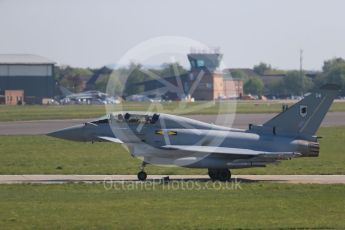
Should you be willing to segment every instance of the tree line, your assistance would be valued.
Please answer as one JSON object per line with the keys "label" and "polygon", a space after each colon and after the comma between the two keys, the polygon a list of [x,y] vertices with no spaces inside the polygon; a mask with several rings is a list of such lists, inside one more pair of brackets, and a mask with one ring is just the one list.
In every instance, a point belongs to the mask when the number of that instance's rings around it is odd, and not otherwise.
{"label": "tree line", "polygon": [[[263,95],[286,96],[297,96],[319,87],[327,83],[331,83],[338,84],[341,88],[341,95],[345,96],[345,60],[342,58],[334,58],[329,60],[325,60],[321,71],[317,72],[308,77],[307,71],[293,70],[285,71],[274,69],[268,64],[264,63],[261,63],[253,67],[254,75],[247,74],[241,71],[235,71],[231,74],[233,78],[242,79],[244,83],[244,94]],[[262,76],[271,74],[272,78],[268,83],[264,84]],[[285,76],[275,79],[273,78],[278,75]]]}
{"label": "tree line", "polygon": [[[342,58],[335,58],[324,61],[322,70],[310,76],[305,71],[293,70],[286,71],[272,68],[270,64],[260,63],[254,66],[251,73],[239,69],[224,73],[225,75],[229,74],[234,79],[239,79],[243,81],[245,94],[260,95],[283,96],[298,96],[322,85],[328,83],[334,83],[341,86],[341,95],[345,96],[345,60]],[[116,81],[112,84],[116,92],[129,95],[134,94],[139,94],[144,90],[142,85],[136,84],[145,81],[152,80],[158,77],[166,77],[188,73],[188,70],[178,63],[165,63],[159,67],[153,68],[147,68],[139,64],[132,63],[126,67],[117,68],[112,71],[106,71],[99,76],[92,89],[105,92],[110,75]],[[84,68],[75,68],[68,66],[56,66],[55,71],[55,76],[57,83],[73,92],[80,92],[85,90],[85,83],[100,69]],[[264,84],[263,76],[271,75],[272,79]],[[274,78],[278,75],[283,76]]]}

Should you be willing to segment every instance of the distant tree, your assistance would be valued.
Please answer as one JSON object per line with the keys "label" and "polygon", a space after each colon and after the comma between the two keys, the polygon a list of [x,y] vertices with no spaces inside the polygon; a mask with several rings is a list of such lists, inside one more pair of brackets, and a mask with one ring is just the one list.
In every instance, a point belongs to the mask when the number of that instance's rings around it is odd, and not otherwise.
{"label": "distant tree", "polygon": [[102,74],[102,76],[101,74],[95,83],[94,88],[92,89],[97,90],[102,92],[106,92],[109,78],[109,74]]}
{"label": "distant tree", "polygon": [[144,92],[144,85],[140,84],[146,81],[153,80],[157,78],[161,78],[173,76],[177,75],[179,76],[188,72],[183,66],[176,62],[177,63],[164,63],[161,68],[153,69],[146,69],[140,64],[131,63],[127,71],[125,71],[128,77],[125,81],[124,85],[123,96],[127,96]]}
{"label": "distant tree", "polygon": [[271,65],[261,62],[262,63],[258,63],[260,64],[254,66],[253,68],[254,72],[260,75],[264,75],[266,71],[273,69],[271,67]]}
{"label": "distant tree", "polygon": [[60,74],[60,78],[62,78],[69,75],[72,76],[77,76],[75,75],[84,76],[90,76],[94,73],[93,72],[91,69],[87,68],[79,68],[68,66],[59,66],[61,67],[56,67],[58,68],[54,70],[56,71]]}
{"label": "distant tree", "polygon": [[159,76],[162,77],[166,77],[178,75],[178,76],[184,74],[188,72],[180,63],[176,62],[172,63],[165,63],[161,65],[161,68],[157,71]]}
{"label": "distant tree", "polygon": [[91,76],[93,73],[90,69],[86,68],[72,68],[72,73],[73,75],[86,76]]}
{"label": "distant tree", "polygon": [[139,64],[131,63],[130,67],[129,68],[129,73],[124,86],[124,93],[123,91],[124,96],[126,96],[143,93],[145,89],[144,90],[144,85],[138,83],[143,83],[143,82],[155,79],[151,74],[150,74],[146,72],[151,72],[144,69],[143,68],[141,64]]}
{"label": "distant tree", "polygon": [[244,87],[244,91],[246,94],[261,95],[263,93],[264,87],[263,81],[258,77],[251,77],[245,82]]}
{"label": "distant tree", "polygon": [[278,96],[281,95],[285,95],[287,94],[287,90],[285,86],[284,81],[283,79],[277,79],[279,80],[272,81],[267,84],[267,89],[269,93],[269,94]]}
{"label": "distant tree", "polygon": [[324,84],[325,84],[326,81],[325,78],[323,71],[322,73],[317,74],[317,76],[313,79],[314,87],[315,88],[317,89],[318,88]]}
{"label": "distant tree", "polygon": [[76,68],[69,66],[56,66],[54,70],[55,75],[54,78],[58,81],[59,85],[63,86],[64,87],[73,92],[79,92],[84,90],[84,86],[85,78],[83,81],[83,78],[91,76],[93,73],[90,69],[86,68]]}
{"label": "distant tree", "polygon": [[53,76],[56,81],[59,81],[61,78],[61,70],[59,66],[54,66],[54,76]]}
{"label": "distant tree", "polygon": [[83,83],[81,77],[78,75],[70,75],[66,76],[61,80],[60,85],[61,85],[66,88],[73,92],[77,92],[75,93],[82,91],[83,87]]}
{"label": "distant tree", "polygon": [[249,76],[242,71],[240,70],[235,70],[231,72],[231,75],[233,79],[238,79],[243,81],[244,82],[248,80],[249,78]]}
{"label": "distant tree", "polygon": [[322,69],[324,73],[330,72],[335,66],[340,66],[344,65],[345,61],[343,58],[332,58],[334,59],[330,59],[325,61],[324,62]]}
{"label": "distant tree", "polygon": [[114,96],[123,96],[124,94],[125,86],[127,78],[128,75],[130,74],[129,69],[125,68],[122,67],[115,70],[110,74],[108,83],[106,87],[107,87],[107,92]]}
{"label": "distant tree", "polygon": [[320,86],[327,83],[331,83],[338,84],[342,89],[341,95],[345,95],[345,60],[341,58],[336,58],[325,61],[323,67],[323,73],[320,75],[315,79],[315,83],[319,86]]}
{"label": "distant tree", "polygon": [[301,95],[301,94],[306,92],[313,88],[313,83],[311,79],[303,74],[302,78],[299,71],[289,71],[284,79],[284,83],[287,93],[293,95]]}

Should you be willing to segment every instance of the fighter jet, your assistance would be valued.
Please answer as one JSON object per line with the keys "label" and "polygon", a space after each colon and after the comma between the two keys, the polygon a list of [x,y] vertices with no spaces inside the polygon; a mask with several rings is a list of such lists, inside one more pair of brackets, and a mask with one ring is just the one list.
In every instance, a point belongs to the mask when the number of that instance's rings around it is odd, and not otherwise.
{"label": "fighter jet", "polygon": [[156,164],[161,165],[166,164],[192,168],[207,168],[211,180],[228,181],[231,177],[230,169],[257,167],[264,167],[269,164],[298,157],[319,157],[319,147],[318,138],[315,134],[339,90],[339,85],[327,84],[312,92],[305,94],[302,100],[288,108],[262,125],[249,124],[248,129],[242,130],[207,123],[180,116],[158,113],[127,111],[111,113],[96,120],[47,134],[50,136],[74,141],[111,142],[124,145],[132,156],[142,158],[142,163],[137,178],[142,181],[146,180],[147,174],[144,170],[145,164]]}

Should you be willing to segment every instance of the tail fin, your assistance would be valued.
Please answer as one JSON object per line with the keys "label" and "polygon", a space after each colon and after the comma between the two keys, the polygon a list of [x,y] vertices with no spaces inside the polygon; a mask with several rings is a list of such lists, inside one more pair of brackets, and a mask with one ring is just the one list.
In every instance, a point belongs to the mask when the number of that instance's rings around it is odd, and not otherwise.
{"label": "tail fin", "polygon": [[326,84],[319,89],[305,95],[304,99],[303,99],[286,110],[265,123],[263,126],[270,127],[274,129],[278,133],[285,133],[304,136],[311,136],[315,134],[332,103],[334,99],[337,95],[340,89],[339,85],[330,84]]}

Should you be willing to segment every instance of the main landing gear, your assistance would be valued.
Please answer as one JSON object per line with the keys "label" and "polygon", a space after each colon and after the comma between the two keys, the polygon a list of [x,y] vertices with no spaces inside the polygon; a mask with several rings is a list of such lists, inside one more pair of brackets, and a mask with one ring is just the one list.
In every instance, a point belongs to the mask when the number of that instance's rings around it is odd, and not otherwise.
{"label": "main landing gear", "polygon": [[145,167],[147,163],[143,161],[140,167],[140,171],[137,175],[138,179],[141,181],[145,181],[147,177],[147,173],[144,171],[144,167]]}
{"label": "main landing gear", "polygon": [[225,182],[230,180],[231,178],[231,173],[229,169],[208,169],[208,174],[213,181],[219,180],[220,181]]}

